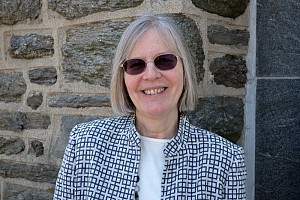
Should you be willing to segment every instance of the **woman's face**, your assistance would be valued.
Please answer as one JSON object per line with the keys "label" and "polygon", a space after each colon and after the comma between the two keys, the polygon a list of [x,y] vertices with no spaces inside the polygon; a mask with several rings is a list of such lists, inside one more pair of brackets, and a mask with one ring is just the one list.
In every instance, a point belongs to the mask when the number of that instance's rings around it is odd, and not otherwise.
{"label": "woman's face", "polygon": [[[178,58],[176,67],[170,70],[162,71],[155,66],[153,62],[148,62],[145,71],[137,75],[131,75],[124,73],[125,82],[129,95],[136,108],[136,112],[137,116],[145,115],[149,117],[156,117],[164,115],[176,115],[178,112],[178,102],[183,89],[183,66],[181,60]],[[152,61],[159,55],[169,53],[175,54],[168,49],[167,49],[155,30],[149,29],[140,37],[128,58],[127,59],[141,58],[146,61]]]}

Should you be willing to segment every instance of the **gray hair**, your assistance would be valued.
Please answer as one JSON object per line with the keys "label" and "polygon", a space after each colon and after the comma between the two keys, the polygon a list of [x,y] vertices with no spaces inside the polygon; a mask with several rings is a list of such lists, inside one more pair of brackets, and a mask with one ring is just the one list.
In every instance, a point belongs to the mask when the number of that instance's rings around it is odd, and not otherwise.
{"label": "gray hair", "polygon": [[183,63],[184,75],[183,91],[179,100],[178,105],[179,112],[184,113],[193,110],[197,102],[197,82],[193,62],[188,48],[184,38],[179,30],[170,17],[163,15],[146,15],[134,21],[127,27],[122,36],[116,50],[112,68],[112,76],[110,88],[111,88],[111,104],[114,112],[123,115],[127,115],[135,112],[135,107],[129,96],[124,79],[124,71],[122,67],[120,67],[127,57],[128,58],[135,45],[138,40],[147,30],[152,29],[156,31],[162,39],[168,49],[172,51],[181,57]]}

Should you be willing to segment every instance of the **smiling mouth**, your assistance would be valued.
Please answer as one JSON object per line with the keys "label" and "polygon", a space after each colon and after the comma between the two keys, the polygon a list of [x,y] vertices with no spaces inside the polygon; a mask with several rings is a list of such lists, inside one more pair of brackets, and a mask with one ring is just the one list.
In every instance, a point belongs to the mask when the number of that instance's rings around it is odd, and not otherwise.
{"label": "smiling mouth", "polygon": [[159,89],[155,89],[145,90],[142,92],[148,95],[155,95],[160,93],[164,91],[165,91],[166,88],[157,88]]}

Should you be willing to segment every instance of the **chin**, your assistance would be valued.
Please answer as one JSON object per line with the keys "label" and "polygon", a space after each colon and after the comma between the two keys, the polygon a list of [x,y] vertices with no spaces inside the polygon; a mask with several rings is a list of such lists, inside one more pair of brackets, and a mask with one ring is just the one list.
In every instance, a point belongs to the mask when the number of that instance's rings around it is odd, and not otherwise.
{"label": "chin", "polygon": [[167,114],[165,113],[169,111],[168,110],[161,107],[157,108],[153,108],[149,110],[144,110],[144,112],[146,115],[153,116],[160,116],[164,114]]}

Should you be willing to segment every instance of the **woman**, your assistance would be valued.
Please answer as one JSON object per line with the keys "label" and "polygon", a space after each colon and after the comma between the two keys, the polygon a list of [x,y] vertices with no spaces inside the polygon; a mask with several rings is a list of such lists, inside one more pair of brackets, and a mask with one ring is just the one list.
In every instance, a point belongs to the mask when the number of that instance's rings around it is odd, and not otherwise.
{"label": "woman", "polygon": [[117,48],[113,66],[113,72],[111,84],[111,100],[114,111],[125,116],[98,120],[78,125],[73,129],[70,138],[56,184],[54,199],[152,199],[245,199],[245,190],[244,185],[246,174],[242,149],[219,136],[191,125],[185,115],[188,111],[192,110],[197,100],[197,90],[195,74],[189,52],[181,34],[171,20],[164,16],[147,15],[133,22],[125,31]]}

